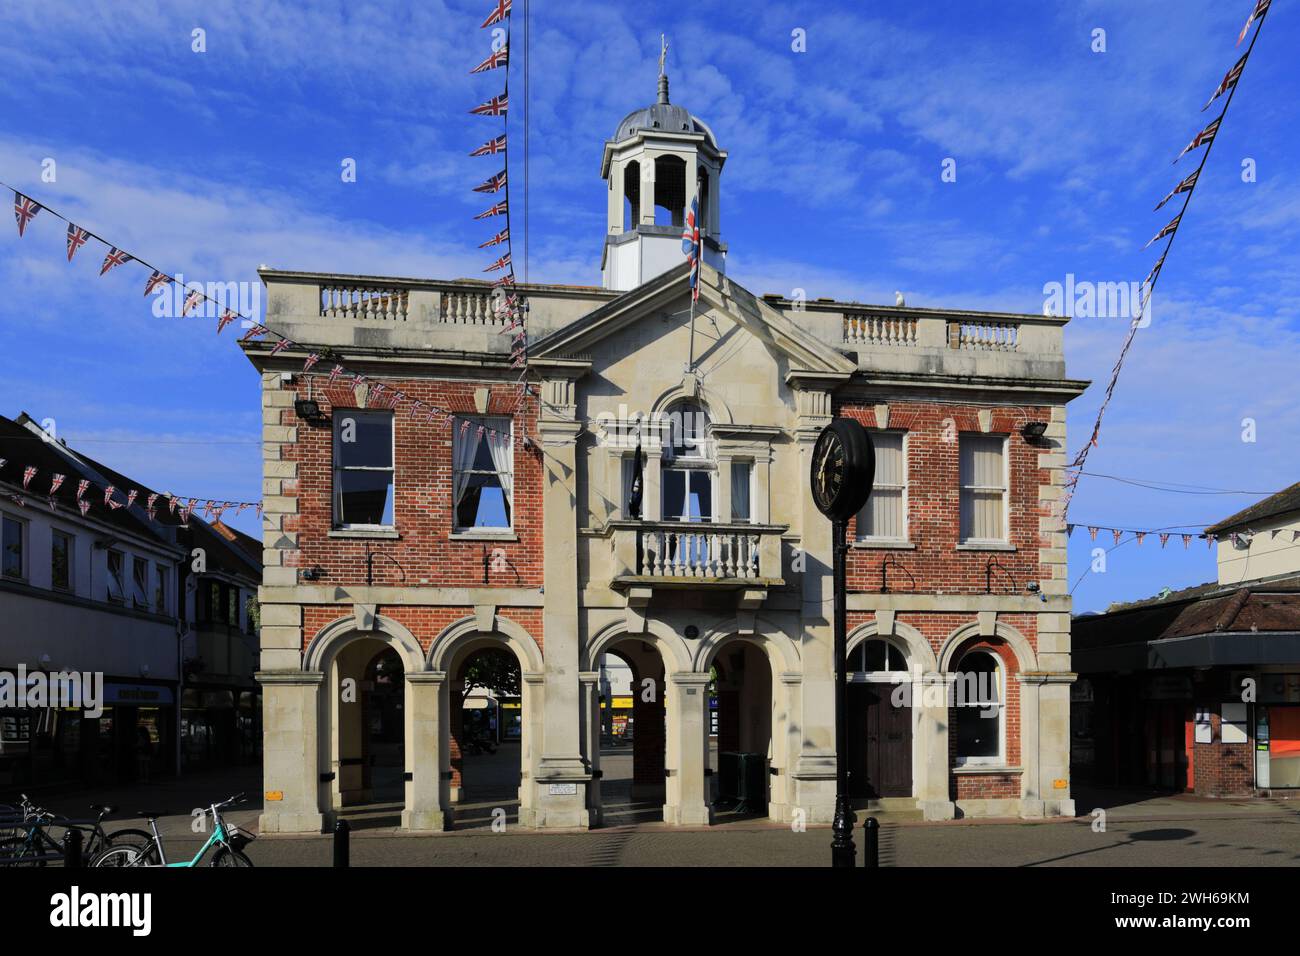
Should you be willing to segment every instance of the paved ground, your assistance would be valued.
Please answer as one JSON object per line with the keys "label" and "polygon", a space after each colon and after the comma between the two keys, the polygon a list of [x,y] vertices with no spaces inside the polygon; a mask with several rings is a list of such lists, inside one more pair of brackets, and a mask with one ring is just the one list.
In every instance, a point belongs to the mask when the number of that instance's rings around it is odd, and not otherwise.
{"label": "paved ground", "polygon": [[[506,747],[494,756],[471,758],[466,771],[466,794],[457,814],[456,831],[419,837],[395,833],[397,803],[353,816],[352,863],[356,866],[765,866],[821,866],[827,864],[830,830],[819,827],[800,833],[753,818],[731,818],[712,828],[684,830],[657,823],[658,806],[633,803],[629,797],[630,753],[610,751],[602,759],[609,827],[586,833],[537,833],[517,828],[517,751]],[[1213,800],[1112,791],[1078,791],[1079,820],[1027,823],[1023,821],[920,823],[912,815],[881,815],[881,864],[887,866],[1295,866],[1300,859],[1300,800]],[[190,810],[244,789],[253,799],[228,817],[245,828],[256,829],[262,783],[255,768],[160,782],[148,788],[43,797],[39,802],[70,815],[82,815],[91,800],[121,805],[113,825],[141,826],[136,809],[173,811],[159,823],[172,860],[196,851],[206,836],[192,831]],[[329,836],[262,837],[248,849],[258,866],[329,866],[333,847]],[[498,806],[506,811],[506,832],[491,830],[492,810]],[[1104,830],[1096,830],[1092,808],[1104,808]],[[861,854],[863,839],[860,827],[854,835]]]}

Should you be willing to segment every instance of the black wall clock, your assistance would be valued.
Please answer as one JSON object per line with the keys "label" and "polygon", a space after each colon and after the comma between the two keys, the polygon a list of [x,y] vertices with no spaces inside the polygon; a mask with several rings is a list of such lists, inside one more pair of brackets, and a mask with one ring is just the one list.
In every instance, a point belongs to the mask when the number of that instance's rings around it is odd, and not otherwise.
{"label": "black wall clock", "polygon": [[845,521],[859,511],[867,501],[873,487],[875,462],[873,445],[865,429],[855,419],[835,418],[820,434],[813,449],[810,477],[814,501],[821,512],[833,520]]}

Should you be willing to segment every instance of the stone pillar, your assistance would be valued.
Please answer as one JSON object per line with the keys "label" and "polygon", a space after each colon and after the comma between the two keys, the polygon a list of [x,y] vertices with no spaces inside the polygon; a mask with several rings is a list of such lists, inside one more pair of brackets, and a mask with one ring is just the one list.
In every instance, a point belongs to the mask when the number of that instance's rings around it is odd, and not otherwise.
{"label": "stone pillar", "polygon": [[319,699],[323,673],[298,671],[261,671],[255,676],[263,688],[264,724],[264,809],[258,821],[262,833],[320,833],[324,822],[319,797],[319,741],[322,731],[319,721]]}
{"label": "stone pillar", "polygon": [[583,728],[583,742],[584,752],[592,778],[588,786],[587,799],[587,808],[591,827],[599,826],[601,822],[601,776],[600,765],[601,717],[599,671],[584,671],[579,674],[582,693],[584,721]]}
{"label": "stone pillar", "polygon": [[648,152],[644,152],[640,159],[641,188],[640,195],[639,224],[653,225],[655,221],[655,212],[654,199],[656,170],[654,161],[655,154]]}
{"label": "stone pillar", "polygon": [[929,673],[920,676],[913,682],[913,706],[919,709],[918,733],[920,748],[920,759],[914,771],[918,807],[922,810],[925,820],[949,820],[955,818],[956,808],[950,793],[949,766],[949,702],[952,696],[956,675]]}
{"label": "stone pillar", "polygon": [[543,412],[538,428],[543,448],[543,519],[546,530],[545,566],[544,645],[545,707],[539,708],[544,722],[532,793],[534,803],[530,817],[532,826],[566,828],[589,826],[587,786],[591,779],[581,747],[580,634],[578,623],[577,486],[576,445],[582,426],[576,419],[576,386],[573,380],[553,378],[543,382]]}
{"label": "stone pillar", "polygon": [[421,671],[406,674],[405,727],[405,769],[412,777],[405,782],[405,804],[402,816],[402,828],[413,831],[438,831],[446,828],[441,797],[441,697],[447,688],[445,672]]}
{"label": "stone pillar", "polygon": [[666,823],[681,825],[706,825],[712,822],[708,803],[705,772],[707,757],[708,726],[707,722],[709,674],[692,672],[670,674],[667,687],[668,733],[666,743],[666,801],[664,807],[664,819]]}
{"label": "stone pillar", "polygon": [[1070,741],[1069,737],[1070,687],[1077,675],[1069,673],[1032,673],[1021,675],[1021,742],[1024,773],[1024,816],[1074,816],[1076,811],[1069,784]]}

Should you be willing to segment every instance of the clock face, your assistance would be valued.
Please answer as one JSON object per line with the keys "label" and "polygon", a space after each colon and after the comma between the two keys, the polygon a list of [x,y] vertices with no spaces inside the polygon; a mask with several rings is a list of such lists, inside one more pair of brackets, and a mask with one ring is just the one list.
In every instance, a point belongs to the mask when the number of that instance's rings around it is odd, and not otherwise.
{"label": "clock face", "polygon": [[870,494],[874,478],[874,450],[868,434],[857,421],[846,418],[836,418],[823,430],[814,446],[810,470],[811,491],[818,509],[834,520],[845,521],[862,508]]}

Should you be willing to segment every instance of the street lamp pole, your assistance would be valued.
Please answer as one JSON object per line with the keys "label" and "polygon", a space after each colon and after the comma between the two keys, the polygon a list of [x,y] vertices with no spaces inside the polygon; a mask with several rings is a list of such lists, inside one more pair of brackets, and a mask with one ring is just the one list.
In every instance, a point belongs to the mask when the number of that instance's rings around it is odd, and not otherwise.
{"label": "street lamp pole", "polygon": [[834,661],[835,686],[834,693],[835,719],[836,780],[835,808],[832,829],[832,866],[852,868],[856,866],[856,850],[852,834],[855,816],[850,804],[848,789],[848,769],[845,750],[848,736],[846,698],[846,566],[847,550],[846,539],[847,523],[840,518],[832,521]]}

